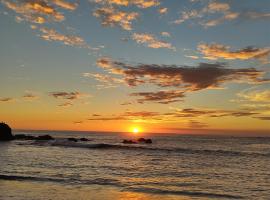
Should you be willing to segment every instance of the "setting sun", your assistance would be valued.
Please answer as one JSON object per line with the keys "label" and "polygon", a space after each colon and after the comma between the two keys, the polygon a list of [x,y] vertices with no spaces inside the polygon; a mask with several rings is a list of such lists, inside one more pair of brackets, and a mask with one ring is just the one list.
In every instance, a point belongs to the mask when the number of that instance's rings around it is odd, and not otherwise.
{"label": "setting sun", "polygon": [[135,134],[139,133],[140,131],[138,127],[134,127],[133,129],[132,127],[132,132]]}

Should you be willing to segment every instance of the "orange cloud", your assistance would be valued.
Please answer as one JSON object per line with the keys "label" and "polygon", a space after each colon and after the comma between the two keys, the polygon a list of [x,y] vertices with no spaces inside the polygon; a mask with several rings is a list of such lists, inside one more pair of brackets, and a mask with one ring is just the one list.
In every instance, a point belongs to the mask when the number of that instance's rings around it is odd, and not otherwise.
{"label": "orange cloud", "polygon": [[4,98],[0,98],[0,102],[10,102],[14,101],[14,98],[8,97],[2,97]]}
{"label": "orange cloud", "polygon": [[64,20],[65,18],[63,14],[59,12],[45,1],[46,0],[39,0],[23,1],[19,1],[3,0],[2,3],[8,8],[12,10],[18,14],[22,17],[20,18],[33,23],[37,23],[41,24],[51,20],[54,21],[59,22]]}
{"label": "orange cloud", "polygon": [[69,10],[74,10],[76,9],[78,5],[77,3],[73,3],[67,2],[63,0],[52,0],[53,3],[62,8]]}
{"label": "orange cloud", "polygon": [[104,7],[96,10],[95,9],[94,16],[95,16],[101,19],[102,23],[102,25],[107,26],[112,26],[110,27],[118,26],[124,29],[125,30],[132,30],[132,21],[136,20],[138,18],[139,14],[136,12],[130,12],[121,11],[117,10],[112,7]]}
{"label": "orange cloud", "polygon": [[131,96],[135,96],[144,97],[137,100],[138,103],[153,102],[155,102],[163,104],[167,104],[180,101],[185,97],[185,92],[183,91],[179,91],[173,90],[171,91],[165,91],[149,92],[145,92],[131,93]]}
{"label": "orange cloud", "polygon": [[50,41],[56,41],[61,42],[66,45],[73,46],[75,46],[83,48],[90,48],[86,43],[83,38],[79,37],[80,36],[70,35],[65,35],[60,33],[53,29],[44,28],[40,28],[41,33],[40,37],[45,40]]}
{"label": "orange cloud", "polygon": [[114,5],[123,6],[127,6],[134,5],[140,8],[147,8],[155,6],[157,6],[161,3],[157,0],[93,0],[97,3],[104,4]]}
{"label": "orange cloud", "polygon": [[144,44],[151,48],[155,48],[156,49],[161,48],[165,48],[175,50],[175,47],[171,44],[167,42],[156,39],[154,35],[146,33],[134,33],[132,36],[133,40],[140,44]]}
{"label": "orange cloud", "polygon": [[270,48],[262,48],[248,47],[235,51],[229,50],[232,48],[231,47],[219,44],[214,43],[212,44],[207,44],[203,43],[198,45],[198,49],[205,57],[206,58],[214,60],[220,58],[231,60],[236,59],[244,60],[253,59],[257,59],[263,62],[267,62],[270,54]]}
{"label": "orange cloud", "polygon": [[229,68],[222,64],[216,63],[217,64],[201,63],[197,67],[189,66],[164,65],[150,64],[145,64],[131,65],[127,63],[123,63],[118,61],[114,61],[111,59],[105,57],[97,60],[97,65],[105,69],[111,73],[121,75],[129,86],[136,86],[141,84],[150,83],[162,87],[176,87],[180,89],[183,88],[190,91],[195,91],[210,88],[214,88],[218,87],[224,83],[228,82],[239,81],[245,81],[250,84],[255,84],[269,82],[269,79],[263,79],[264,72],[258,70],[253,68],[235,69]]}

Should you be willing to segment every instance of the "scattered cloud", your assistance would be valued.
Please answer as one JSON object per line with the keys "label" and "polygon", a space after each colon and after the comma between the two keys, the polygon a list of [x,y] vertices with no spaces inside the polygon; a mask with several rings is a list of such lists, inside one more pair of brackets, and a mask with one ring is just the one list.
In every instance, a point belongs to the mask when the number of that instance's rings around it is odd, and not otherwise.
{"label": "scattered cloud", "polygon": [[[55,9],[52,5],[47,2],[49,1],[41,0],[30,0],[26,1],[22,0],[2,0],[2,3],[8,8],[12,10],[16,13],[20,15],[20,19],[28,21],[32,23],[42,24],[48,21],[52,21],[59,22],[64,20],[65,19],[64,15]],[[62,2],[63,6],[64,5],[64,1],[59,1],[55,0],[51,2],[55,3],[58,2],[58,4]]]}
{"label": "scattered cloud", "polygon": [[90,48],[84,40],[84,39],[78,36],[72,35],[65,35],[60,33],[53,29],[46,28],[42,27],[44,28],[40,28],[41,33],[40,37],[45,40],[50,41],[55,41],[60,42],[66,45],[70,46],[74,46],[84,48]]}
{"label": "scattered cloud", "polygon": [[230,60],[237,59],[244,60],[253,59],[257,59],[263,62],[268,62],[268,59],[270,55],[270,48],[263,48],[247,47],[239,50],[233,51],[232,51],[230,46],[227,46],[220,44],[213,43],[211,44],[202,43],[198,45],[198,49],[207,59],[214,60],[221,58]]}
{"label": "scattered cloud", "polygon": [[248,101],[257,102],[270,102],[270,89],[264,89],[262,90],[245,90],[237,94],[237,96],[244,100]]}
{"label": "scattered cloud", "polygon": [[49,95],[55,98],[60,99],[70,100],[74,100],[89,96],[89,95],[83,93],[77,92],[51,92]]}
{"label": "scattered cloud", "polygon": [[57,105],[60,107],[67,108],[73,106],[73,103],[71,102],[67,102]]}
{"label": "scattered cloud", "polygon": [[270,116],[260,116],[258,117],[253,117],[260,120],[262,120],[266,121],[270,120]]}
{"label": "scattered cloud", "polygon": [[118,84],[123,84],[124,82],[123,80],[119,78],[113,77],[110,75],[103,74],[99,73],[84,73],[83,76],[86,77],[93,78],[99,82],[103,83],[105,85],[97,85],[99,89],[100,88],[108,88],[117,87]]}
{"label": "scattered cloud", "polygon": [[183,91],[180,91],[173,90],[169,91],[165,91],[151,92],[147,92],[131,93],[131,96],[138,96],[143,98],[138,99],[137,102],[140,103],[151,102],[155,102],[163,104],[167,104],[179,101],[181,101],[184,96],[185,98],[185,95]]}
{"label": "scattered cloud", "polygon": [[221,110],[217,109],[197,108],[185,108],[183,109],[174,109],[170,112],[166,112],[164,113],[160,112],[142,111],[133,112],[129,111],[115,115],[108,115],[106,116],[98,115],[88,118],[88,120],[95,121],[118,121],[118,120],[122,121],[124,120],[133,121],[156,122],[154,121],[163,122],[179,122],[188,121],[189,125],[197,128],[202,128],[207,126],[207,124],[198,121],[198,119],[209,118],[233,117],[255,117],[261,113],[256,112],[239,110]]}
{"label": "scattered cloud", "polygon": [[197,66],[185,66],[169,65],[147,64],[129,65],[131,64],[115,61],[109,58],[104,57],[97,60],[97,65],[105,69],[110,73],[115,74],[122,75],[127,85],[132,86],[136,86],[142,84],[148,83],[156,85],[160,87],[177,87],[178,89],[183,88],[190,91],[195,91],[210,88],[216,88],[223,84],[227,82],[236,82],[242,81],[251,84],[255,84],[269,82],[269,79],[264,79],[263,76],[265,73],[254,68],[250,68],[234,69],[220,63],[211,64],[209,63],[201,63]]}
{"label": "scattered cloud", "polygon": [[199,24],[205,27],[210,27],[218,25],[226,21],[230,21],[234,20],[238,18],[242,15],[241,13],[232,11],[229,3],[225,2],[209,1],[205,6],[199,9],[192,9],[188,11],[182,11],[180,16],[181,17],[173,21],[174,24],[179,24],[183,23],[188,20],[200,19],[199,20]]}
{"label": "scattered cloud", "polygon": [[2,97],[1,99],[0,97],[0,102],[11,102],[15,100],[14,98],[8,97]]}
{"label": "scattered cloud", "polygon": [[168,8],[162,7],[164,8],[160,8],[158,11],[159,13],[163,15],[168,13]]}
{"label": "scattered cloud", "polygon": [[188,118],[207,117],[213,118],[226,117],[244,117],[256,115],[261,113],[256,112],[241,110],[226,110],[212,109],[194,108],[187,108],[183,109],[174,109],[176,110],[172,113],[170,115],[177,118]]}
{"label": "scattered cloud", "polygon": [[209,126],[205,123],[199,122],[200,121],[190,120],[189,123],[189,127],[194,129],[198,129],[207,127]]}
{"label": "scattered cloud", "polygon": [[165,48],[173,50],[175,50],[175,47],[170,43],[163,41],[157,39],[154,35],[146,33],[135,33],[132,35],[132,39],[136,41],[139,44],[144,44],[150,48],[154,48],[156,49],[161,48]]}
{"label": "scattered cloud", "polygon": [[101,21],[102,25],[111,27],[118,26],[125,30],[132,30],[132,22],[138,18],[139,16],[140,15],[136,12],[130,12],[120,11],[112,7],[102,7],[104,8],[99,8],[95,10],[94,15],[95,17],[100,18],[102,22]]}
{"label": "scattered cloud", "polygon": [[171,37],[171,34],[168,32],[161,32],[161,35],[165,37]]}
{"label": "scattered cloud", "polygon": [[68,2],[64,0],[52,0],[53,3],[60,7],[64,9],[70,10],[74,10],[78,7],[78,3],[75,2],[73,3]]}
{"label": "scattered cloud", "polygon": [[33,93],[29,92],[28,91],[25,95],[24,94],[22,98],[26,101],[33,101],[39,99],[39,96]]}
{"label": "scattered cloud", "polygon": [[185,55],[185,57],[193,59],[199,59],[199,57],[194,55]]}
{"label": "scattered cloud", "polygon": [[134,5],[140,8],[147,8],[155,6],[157,6],[161,3],[157,0],[91,0],[97,3],[110,5],[125,6],[130,6]]}

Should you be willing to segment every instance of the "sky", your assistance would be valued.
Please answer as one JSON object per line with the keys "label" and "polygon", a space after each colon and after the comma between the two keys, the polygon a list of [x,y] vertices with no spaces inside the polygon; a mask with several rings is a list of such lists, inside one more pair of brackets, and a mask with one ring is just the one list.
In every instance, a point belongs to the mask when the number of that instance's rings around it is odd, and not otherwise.
{"label": "sky", "polygon": [[0,73],[0,120],[6,122],[16,129],[104,131],[126,132],[137,126],[142,132],[197,133],[203,132],[224,133],[236,132],[261,134],[270,132],[270,0],[255,0],[176,0],[0,0]]}

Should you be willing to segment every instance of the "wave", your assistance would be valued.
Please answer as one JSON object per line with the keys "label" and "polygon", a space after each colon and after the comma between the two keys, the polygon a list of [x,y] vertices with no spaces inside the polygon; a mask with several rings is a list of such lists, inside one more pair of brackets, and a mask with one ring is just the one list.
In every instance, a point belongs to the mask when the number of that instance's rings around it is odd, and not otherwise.
{"label": "wave", "polygon": [[118,187],[122,189],[123,192],[124,190],[128,191],[146,193],[150,194],[171,195],[176,195],[185,196],[196,197],[217,198],[223,198],[240,199],[244,199],[242,198],[244,197],[235,195],[227,194],[222,194],[206,192],[191,191],[181,190],[171,190],[152,188],[148,188],[142,187],[138,188],[130,187],[127,186],[122,184],[116,180],[99,178],[91,180],[82,180],[68,179],[46,178],[42,177],[26,176],[8,175],[4,175],[0,174],[0,180],[21,181],[45,182],[52,182],[69,184],[98,185],[108,185]]}
{"label": "wave", "polygon": [[243,199],[243,197],[238,195],[224,194],[215,193],[205,192],[194,191],[176,190],[167,190],[152,188],[133,188],[128,190],[135,192],[150,193],[154,194],[173,195],[177,195],[194,197],[198,197],[213,198],[224,198],[229,199],[227,198],[234,199]]}
{"label": "wave", "polygon": [[62,147],[70,148],[69,147],[77,148],[94,149],[102,149],[107,150],[105,149],[133,150],[154,151],[172,152],[187,154],[203,154],[207,155],[226,156],[263,156],[270,157],[270,153],[245,152],[235,151],[223,150],[203,149],[199,149],[177,148],[162,148],[155,146],[151,145],[131,144],[118,144],[120,143],[115,144],[99,143],[94,144],[84,143],[78,143],[69,141],[61,140],[54,140],[56,141],[42,142],[35,142],[31,144],[38,145],[47,146],[47,145],[51,146]]}

